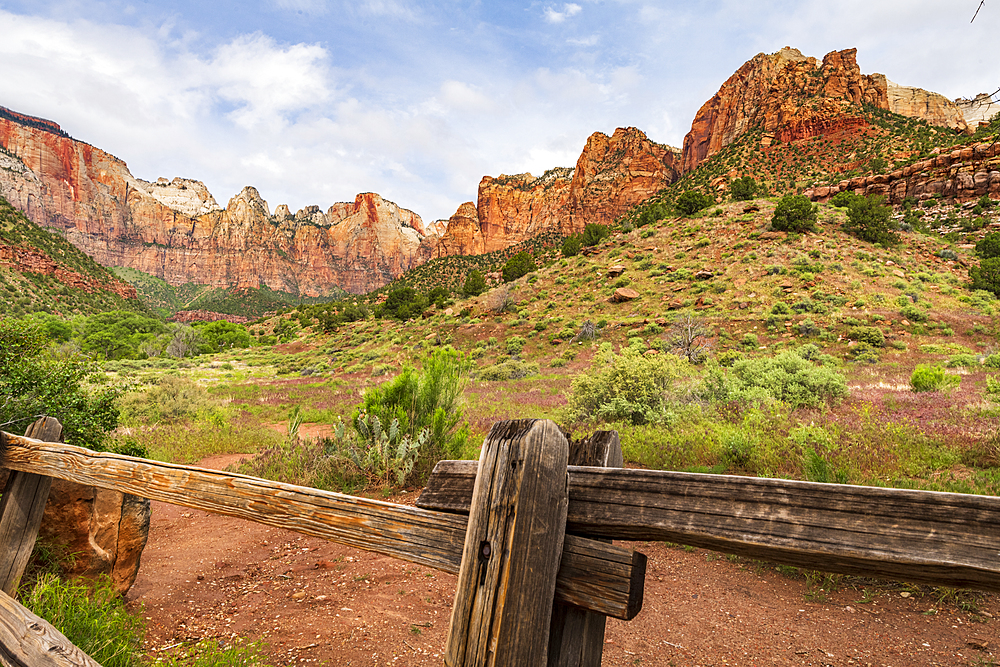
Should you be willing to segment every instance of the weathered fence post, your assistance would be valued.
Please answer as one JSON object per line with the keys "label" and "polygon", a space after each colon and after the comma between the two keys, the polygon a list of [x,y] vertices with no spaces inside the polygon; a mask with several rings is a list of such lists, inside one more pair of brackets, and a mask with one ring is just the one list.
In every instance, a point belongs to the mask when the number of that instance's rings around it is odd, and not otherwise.
{"label": "weathered fence post", "polygon": [[496,423],[485,441],[480,458],[445,654],[445,664],[451,667],[519,666],[530,667],[545,665],[556,577],[562,555],[568,503],[567,464],[569,443],[554,422],[546,420],[517,420]]}
{"label": "weathered fence post", "polygon": [[[600,667],[602,660],[605,630],[607,617],[602,614],[591,612],[559,603],[554,603],[549,639],[548,660],[549,667]],[[617,431],[599,431],[584,439],[570,444],[569,465],[620,468],[625,464]]]}
{"label": "weathered fence post", "polygon": [[[34,547],[42,520],[52,481],[52,477],[31,473],[11,471],[0,502],[0,590],[9,595],[14,596]],[[28,427],[24,436],[44,441],[55,442],[60,440],[63,426],[54,417],[42,417]]]}

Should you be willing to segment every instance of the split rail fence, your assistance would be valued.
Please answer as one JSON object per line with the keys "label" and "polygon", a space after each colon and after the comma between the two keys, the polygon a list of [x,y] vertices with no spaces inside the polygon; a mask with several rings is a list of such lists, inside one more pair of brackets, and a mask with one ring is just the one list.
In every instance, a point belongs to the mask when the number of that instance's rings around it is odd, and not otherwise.
{"label": "split rail fence", "polygon": [[669,541],[818,570],[1000,592],[1000,498],[993,497],[702,474],[623,469],[617,433],[604,431],[572,444],[552,421],[518,420],[497,423],[489,433],[479,461],[441,461],[414,508],[239,475],[83,449],[58,443],[58,421],[44,418],[30,428],[25,438],[0,432],[0,465],[13,471],[0,503],[0,662],[7,665],[97,665],[50,626],[12,600],[35,540],[52,477],[289,529],[459,575],[443,662],[449,666],[595,666],[601,663],[606,617],[630,620],[641,610],[646,560],[642,554],[611,544],[611,540]]}

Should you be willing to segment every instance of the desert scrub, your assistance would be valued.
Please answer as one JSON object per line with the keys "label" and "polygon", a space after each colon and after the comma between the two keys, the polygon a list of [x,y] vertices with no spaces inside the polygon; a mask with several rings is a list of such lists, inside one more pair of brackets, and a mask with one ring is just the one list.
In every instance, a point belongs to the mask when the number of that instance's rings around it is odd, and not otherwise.
{"label": "desert scrub", "polygon": [[488,381],[501,381],[521,379],[528,376],[537,374],[539,370],[539,364],[526,362],[519,359],[509,359],[486,367],[476,371],[476,375],[477,379]]}
{"label": "desert scrub", "polygon": [[734,400],[753,403],[771,401],[781,401],[793,408],[818,406],[825,402],[845,396],[848,392],[845,377],[833,368],[817,365],[802,356],[804,350],[811,346],[804,346],[798,351],[785,351],[772,358],[754,358],[737,361],[728,372],[718,367],[710,369],[706,382],[706,390],[717,400]]}
{"label": "desert scrub", "polygon": [[567,417],[573,421],[627,421],[634,424],[655,423],[663,420],[667,414],[672,395],[678,382],[689,375],[689,364],[674,355],[664,354],[644,356],[638,347],[624,348],[617,356],[609,344],[600,346],[591,369],[574,379],[567,408]]}
{"label": "desert scrub", "polygon": [[960,376],[946,373],[943,367],[929,364],[918,364],[911,375],[910,384],[912,391],[919,392],[939,391],[957,386],[961,380]]}

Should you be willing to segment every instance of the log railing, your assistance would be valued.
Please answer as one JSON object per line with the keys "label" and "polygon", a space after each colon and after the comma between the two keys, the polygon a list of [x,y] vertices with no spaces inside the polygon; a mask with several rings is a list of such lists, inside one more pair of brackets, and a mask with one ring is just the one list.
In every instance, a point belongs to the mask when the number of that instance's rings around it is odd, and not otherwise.
{"label": "log railing", "polygon": [[[440,461],[414,508],[239,475],[88,450],[58,443],[0,433],[0,466],[25,474],[60,478],[292,530],[459,574],[445,656],[447,666],[524,665],[599,666],[606,615],[629,620],[641,609],[645,558],[606,540],[667,540],[814,569],[1000,592],[1000,498],[766,479],[622,469],[617,433],[607,432],[571,446],[553,422],[521,420],[496,424],[485,442],[480,462]],[[17,582],[25,542],[33,542],[37,528],[31,521],[13,522],[0,543],[0,575]],[[90,665],[70,651],[48,651],[42,663],[24,646],[13,647],[0,629],[0,663]],[[0,524],[27,511],[18,498],[37,495],[8,486],[1,502]],[[10,615],[11,604],[0,604],[0,617]]]}

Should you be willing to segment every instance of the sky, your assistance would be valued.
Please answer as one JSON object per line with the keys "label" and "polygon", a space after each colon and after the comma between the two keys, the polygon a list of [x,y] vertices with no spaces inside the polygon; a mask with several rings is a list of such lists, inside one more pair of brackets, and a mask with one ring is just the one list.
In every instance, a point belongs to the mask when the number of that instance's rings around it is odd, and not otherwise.
{"label": "sky", "polygon": [[203,181],[222,207],[247,184],[256,187],[272,209],[286,203],[292,211],[314,204],[322,208],[373,191],[428,220],[448,218],[463,201],[474,201],[481,177],[573,167],[589,135],[634,125],[656,141],[680,147],[697,111],[738,67],[758,53],[773,53],[787,45],[819,59],[829,51],[857,47],[860,70],[957,98],[998,90],[1000,74],[994,47],[1000,16],[1000,0],[987,0],[973,23],[980,0],[699,1],[577,0],[570,2],[440,2],[397,0],[214,0],[154,1],[0,0],[0,106],[58,122],[69,134],[123,159],[138,179],[179,176]]}

